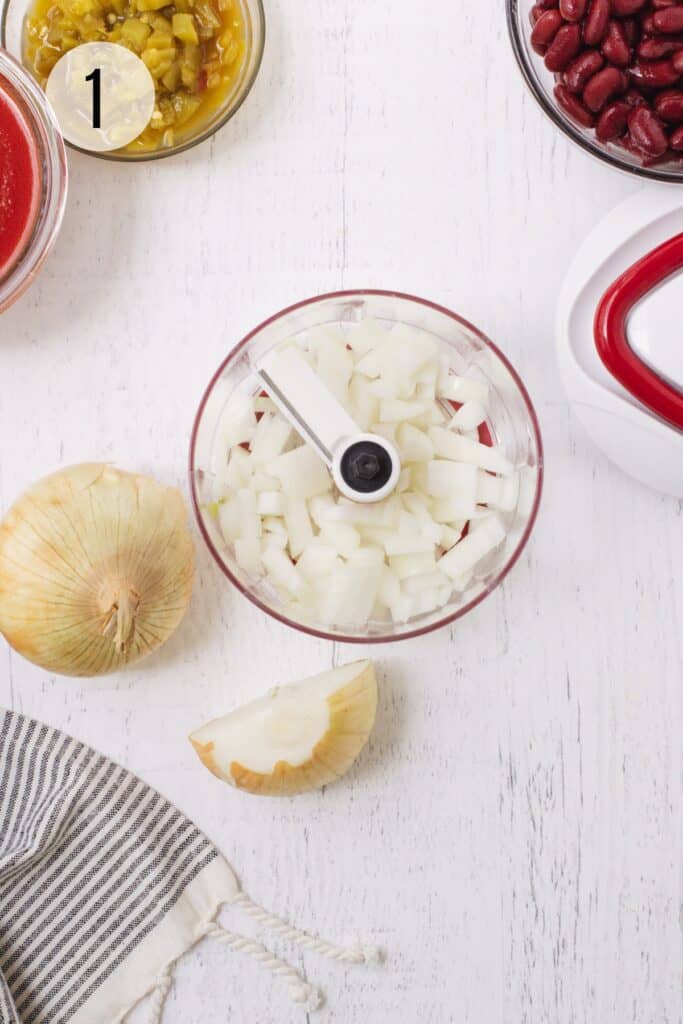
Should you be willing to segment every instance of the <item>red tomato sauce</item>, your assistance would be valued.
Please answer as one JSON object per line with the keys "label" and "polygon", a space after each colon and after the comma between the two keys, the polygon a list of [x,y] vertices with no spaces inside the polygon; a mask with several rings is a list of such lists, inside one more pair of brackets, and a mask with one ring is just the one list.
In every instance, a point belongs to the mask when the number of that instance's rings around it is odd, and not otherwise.
{"label": "red tomato sauce", "polygon": [[40,200],[40,175],[36,144],[26,120],[13,98],[5,90],[0,79],[0,278],[6,275],[18,261],[30,238],[37,219]]}

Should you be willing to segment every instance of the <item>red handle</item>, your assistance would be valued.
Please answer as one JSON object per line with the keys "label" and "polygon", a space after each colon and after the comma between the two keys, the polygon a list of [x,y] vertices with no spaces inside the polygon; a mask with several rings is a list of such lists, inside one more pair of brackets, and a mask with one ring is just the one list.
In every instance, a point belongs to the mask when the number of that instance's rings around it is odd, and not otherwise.
{"label": "red handle", "polygon": [[683,269],[683,234],[679,234],[664,243],[634,264],[609,287],[598,305],[594,325],[595,340],[598,352],[605,367],[632,395],[658,415],[680,429],[683,429],[683,394],[651,369],[639,358],[629,344],[626,331],[628,317],[635,304],[655,287],[678,270]]}

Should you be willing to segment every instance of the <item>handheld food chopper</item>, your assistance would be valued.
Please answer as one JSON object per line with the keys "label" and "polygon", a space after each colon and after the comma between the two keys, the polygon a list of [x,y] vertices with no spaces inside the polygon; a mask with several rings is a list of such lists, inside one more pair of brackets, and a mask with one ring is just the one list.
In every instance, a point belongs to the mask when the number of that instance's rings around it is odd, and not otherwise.
{"label": "handheld food chopper", "polygon": [[678,189],[668,187],[636,194],[611,212],[590,234],[577,253],[565,279],[558,307],[557,330],[560,367],[571,405],[597,445],[625,472],[658,491],[683,498],[683,344],[680,334],[679,319],[683,289],[683,203]]}
{"label": "handheld food chopper", "polygon": [[[257,326],[230,352],[206,389],[195,421],[190,448],[190,475],[192,498],[201,533],[213,557],[227,578],[261,610],[293,628],[320,637],[358,643],[378,643],[418,636],[461,618],[495,589],[521,555],[536,520],[543,478],[542,444],[535,413],[522,382],[504,356],[483,334],[456,314],[424,299],[389,291],[363,290],[318,296],[293,305]],[[345,508],[337,518],[359,519],[371,525],[373,504],[399,493],[395,483],[411,460],[387,432],[374,431],[374,418],[353,419],[325,375],[326,384],[301,356],[309,336],[325,339],[327,331],[339,331],[351,338],[368,321],[374,322],[384,344],[395,345],[398,354],[406,330],[429,336],[452,373],[476,383],[487,394],[486,444],[504,446],[508,460],[519,470],[519,495],[505,515],[506,537],[480,564],[465,591],[454,591],[445,604],[399,619],[371,615],[368,621],[346,622],[315,611],[303,618],[273,585],[268,571],[251,571],[239,562],[234,542],[227,540],[221,524],[234,507],[235,493],[225,481],[227,458],[225,416],[232,409],[230,423],[245,403],[272,403],[328,469]],[[247,439],[234,436],[231,445],[248,448]],[[355,516],[347,508],[366,509]],[[484,539],[487,530],[472,530]],[[313,517],[315,532],[323,529]],[[364,546],[358,557],[369,555]]]}

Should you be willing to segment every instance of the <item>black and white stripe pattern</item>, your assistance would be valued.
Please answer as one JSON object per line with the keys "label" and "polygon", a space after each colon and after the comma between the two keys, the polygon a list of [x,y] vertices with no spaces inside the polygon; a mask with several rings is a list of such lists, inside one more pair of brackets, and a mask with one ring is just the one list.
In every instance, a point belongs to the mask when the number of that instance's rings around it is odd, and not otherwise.
{"label": "black and white stripe pattern", "polygon": [[[207,839],[159,794],[113,762],[62,733],[20,715],[0,710],[0,1024],[65,1024],[79,1014],[106,981],[166,919],[193,881],[220,855]],[[93,1020],[91,1024],[110,1024],[110,1020]]]}

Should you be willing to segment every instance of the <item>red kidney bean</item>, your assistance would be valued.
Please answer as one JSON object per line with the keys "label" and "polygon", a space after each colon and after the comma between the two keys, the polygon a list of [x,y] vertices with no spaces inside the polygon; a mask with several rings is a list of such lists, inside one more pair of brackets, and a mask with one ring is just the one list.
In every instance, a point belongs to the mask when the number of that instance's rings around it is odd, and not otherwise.
{"label": "red kidney bean", "polygon": [[614,67],[607,67],[593,75],[587,84],[583,92],[583,101],[586,107],[596,114],[611,100],[616,96],[625,92],[627,85],[626,75]]}
{"label": "red kidney bean", "polygon": [[600,44],[606,32],[611,13],[610,0],[591,0],[590,8],[583,25],[584,42],[589,46],[596,46]]}
{"label": "red kidney bean", "polygon": [[587,0],[560,0],[559,5],[559,9],[560,13],[565,20],[571,22],[578,22],[582,20],[585,15],[587,6]]}
{"label": "red kidney bean", "polygon": [[561,72],[567,67],[578,53],[581,47],[581,29],[579,25],[571,23],[563,25],[555,35],[545,54],[545,64],[549,71]]}
{"label": "red kidney bean", "polygon": [[535,4],[531,9],[529,13],[529,19],[532,26],[533,27],[542,15],[544,11],[540,4]]}
{"label": "red kidney bean", "polygon": [[653,15],[648,15],[641,20],[641,27],[643,34],[647,35],[651,35],[656,34],[656,30],[654,24]]}
{"label": "red kidney bean", "polygon": [[683,31],[683,7],[673,6],[656,11],[653,16],[653,21],[656,31],[662,33],[675,33]]}
{"label": "red kidney bean", "polygon": [[597,50],[586,50],[571,63],[564,73],[563,82],[570,91],[576,94],[581,93],[591,77],[604,66],[604,59]]}
{"label": "red kidney bean", "polygon": [[657,114],[666,122],[677,124],[683,123],[683,91],[672,89],[659,93],[654,102],[654,108]]}
{"label": "red kidney bean", "polygon": [[638,56],[646,60],[659,59],[670,55],[683,47],[683,35],[675,35],[673,36],[649,37],[644,38],[640,43],[637,49]]}
{"label": "red kidney bean", "polygon": [[665,153],[668,147],[668,139],[663,124],[654,112],[644,107],[639,107],[631,110],[628,120],[628,127],[631,141],[637,148],[650,157],[657,157]]}
{"label": "red kidney bean", "polygon": [[624,100],[619,100],[606,107],[601,113],[596,125],[596,135],[599,140],[605,142],[613,140],[622,136],[626,133],[628,125],[628,117],[632,108]]}
{"label": "red kidney bean", "polygon": [[640,38],[640,28],[638,20],[635,18],[627,18],[621,22],[625,37],[628,43],[632,48],[635,47]]}
{"label": "red kidney bean", "polygon": [[683,150],[683,125],[673,131],[669,139],[669,145],[672,150],[679,151]]}
{"label": "red kidney bean", "polygon": [[542,14],[535,24],[531,34],[531,44],[534,50],[541,55],[545,53],[548,47],[563,24],[562,18],[558,10],[552,9]]}
{"label": "red kidney bean", "polygon": [[631,49],[627,40],[621,24],[617,21],[611,20],[608,25],[607,31],[601,45],[601,50],[606,60],[615,66],[623,68],[629,65],[631,58]]}
{"label": "red kidney bean", "polygon": [[575,121],[584,127],[591,127],[595,124],[595,119],[593,115],[576,96],[571,93],[564,85],[559,84],[555,86],[554,93],[556,99],[560,107]]}
{"label": "red kidney bean", "polygon": [[662,88],[670,86],[677,82],[680,75],[672,61],[668,60],[647,62],[641,61],[634,64],[628,71],[636,84],[648,87]]}
{"label": "red kidney bean", "polygon": [[660,9],[675,5],[680,0],[650,0],[651,6],[656,9]]}
{"label": "red kidney bean", "polygon": [[614,14],[619,17],[628,17],[640,11],[646,4],[648,0],[612,0],[611,6]]}
{"label": "red kidney bean", "polygon": [[683,52],[677,51],[671,58],[671,62],[674,68],[679,74],[683,74]]}
{"label": "red kidney bean", "polygon": [[630,107],[644,106],[649,106],[648,100],[644,97],[640,91],[633,87],[630,87],[624,94],[622,98]]}

